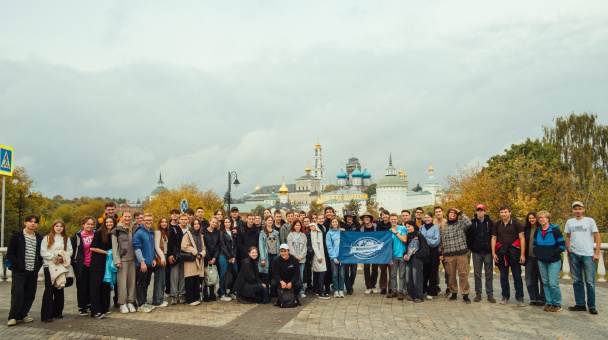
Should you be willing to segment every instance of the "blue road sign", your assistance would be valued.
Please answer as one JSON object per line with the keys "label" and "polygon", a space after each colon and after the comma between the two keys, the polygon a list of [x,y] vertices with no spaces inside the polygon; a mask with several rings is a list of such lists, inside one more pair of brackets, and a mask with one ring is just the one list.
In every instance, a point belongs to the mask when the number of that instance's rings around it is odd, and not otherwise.
{"label": "blue road sign", "polygon": [[0,175],[12,176],[13,170],[13,148],[3,145],[0,144]]}
{"label": "blue road sign", "polygon": [[186,199],[183,199],[181,202],[180,206],[182,214],[183,213],[184,213],[188,207],[188,204]]}

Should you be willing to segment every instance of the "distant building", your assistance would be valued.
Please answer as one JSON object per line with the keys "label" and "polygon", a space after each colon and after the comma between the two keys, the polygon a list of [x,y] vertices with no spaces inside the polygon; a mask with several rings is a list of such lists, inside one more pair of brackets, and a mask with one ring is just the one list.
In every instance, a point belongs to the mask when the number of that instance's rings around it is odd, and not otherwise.
{"label": "distant building", "polygon": [[164,183],[162,180],[162,173],[159,173],[159,179],[157,183],[157,187],[154,189],[152,191],[150,195],[147,199],[151,200],[162,192],[166,191],[167,189],[165,188]]}
{"label": "distant building", "polygon": [[361,191],[365,191],[372,183],[371,175],[366,168],[362,170],[359,159],[353,156],[351,157],[346,165],[346,172],[341,168],[337,176],[337,186],[342,187],[348,186],[349,188]]}

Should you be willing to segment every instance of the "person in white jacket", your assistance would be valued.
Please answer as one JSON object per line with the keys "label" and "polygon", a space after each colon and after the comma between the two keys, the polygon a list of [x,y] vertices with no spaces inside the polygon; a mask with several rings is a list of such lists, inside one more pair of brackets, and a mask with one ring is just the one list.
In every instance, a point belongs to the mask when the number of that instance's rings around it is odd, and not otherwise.
{"label": "person in white jacket", "polygon": [[314,283],[314,286],[320,299],[329,299],[329,296],[324,292],[323,286],[327,269],[327,261],[325,255],[325,239],[323,233],[316,224],[310,224],[310,236],[309,238],[314,254],[312,262],[312,270],[316,279]]}
{"label": "person in white jacket", "polygon": [[70,259],[73,251],[66,232],[64,222],[56,219],[53,223],[49,234],[44,237],[41,244],[41,256],[44,262],[44,267],[45,287],[41,307],[41,320],[44,322],[52,322],[54,318],[63,318],[62,314],[64,306],[64,291],[65,281],[69,274]]}

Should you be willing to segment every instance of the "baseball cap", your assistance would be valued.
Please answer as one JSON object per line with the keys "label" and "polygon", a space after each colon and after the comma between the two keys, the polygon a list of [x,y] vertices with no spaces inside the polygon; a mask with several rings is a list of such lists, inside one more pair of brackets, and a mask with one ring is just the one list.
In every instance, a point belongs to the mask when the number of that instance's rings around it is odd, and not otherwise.
{"label": "baseball cap", "polygon": [[584,208],[584,204],[583,203],[579,201],[576,201],[572,203],[572,208],[576,207],[574,206],[579,206]]}
{"label": "baseball cap", "polygon": [[481,209],[485,211],[486,209],[486,208],[483,204],[479,204],[478,206],[477,204],[475,211],[476,209],[476,211]]}
{"label": "baseball cap", "polygon": [[283,249],[289,250],[289,245],[287,244],[281,244],[280,246],[280,250]]}
{"label": "baseball cap", "polygon": [[239,211],[238,207],[232,207],[230,211]]}

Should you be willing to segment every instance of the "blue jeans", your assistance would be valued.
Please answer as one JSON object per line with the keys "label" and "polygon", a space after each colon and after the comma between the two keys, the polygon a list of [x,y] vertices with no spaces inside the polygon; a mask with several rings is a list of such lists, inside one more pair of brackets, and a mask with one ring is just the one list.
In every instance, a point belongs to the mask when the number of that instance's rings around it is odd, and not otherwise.
{"label": "blue jeans", "polygon": [[165,273],[166,267],[162,266],[153,268],[154,276],[153,294],[152,303],[155,306],[160,306],[164,301],[164,293],[166,281],[166,277]]}
{"label": "blue jeans", "polygon": [[352,291],[357,273],[357,264],[345,264],[345,284],[346,288],[348,291]]}
{"label": "blue jeans", "polygon": [[[587,291],[587,306],[590,308],[595,308],[595,263],[592,256],[582,256],[574,253],[570,253],[570,269],[574,281],[573,286],[576,304],[579,306],[585,306],[585,284]],[[583,273],[584,275],[584,282],[583,279]]]}
{"label": "blue jeans", "polygon": [[[301,263],[299,264],[300,268],[300,278],[303,282],[305,263]],[[303,284],[301,291],[299,293],[300,295],[305,293],[304,285]]]}
{"label": "blue jeans", "polygon": [[332,271],[333,285],[334,291],[342,291],[344,290],[345,278],[345,265],[340,264],[336,264],[333,260],[331,263]]}
{"label": "blue jeans", "polygon": [[414,257],[409,260],[405,262],[405,281],[408,295],[414,299],[424,299],[423,294],[423,260]]}
{"label": "blue jeans", "polygon": [[538,265],[543,284],[544,293],[547,305],[561,306],[562,300],[561,291],[559,285],[559,275],[561,268],[561,261],[557,261],[552,263],[545,263],[538,260]]}
{"label": "blue jeans", "polygon": [[502,297],[508,299],[510,298],[509,272],[510,267],[513,275],[513,278],[515,290],[515,296],[517,300],[524,298],[523,283],[521,276],[522,269],[521,268],[521,264],[517,262],[513,263],[512,261],[508,266],[500,265],[498,266],[500,273],[500,280],[502,292]]}
{"label": "blue jeans", "polygon": [[536,257],[528,256],[526,260],[525,267],[525,280],[528,293],[531,301],[545,301],[545,295],[543,287],[543,281],[541,281],[541,275],[539,270],[540,262]]}
{"label": "blue jeans", "polygon": [[234,269],[234,275],[238,275],[238,270],[237,266],[236,261],[232,264],[229,264],[228,260],[225,256],[220,254],[219,260],[220,282],[220,295],[226,295],[227,293],[224,288],[224,276],[226,271],[228,267],[228,265],[232,265]]}

